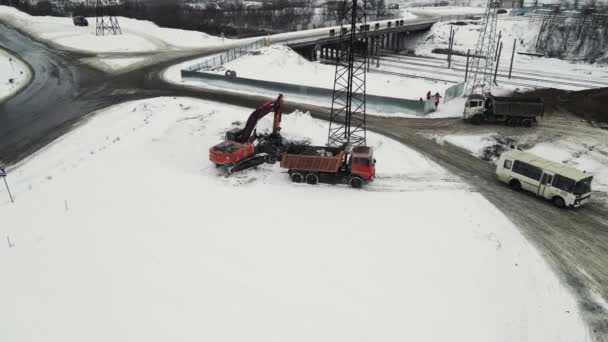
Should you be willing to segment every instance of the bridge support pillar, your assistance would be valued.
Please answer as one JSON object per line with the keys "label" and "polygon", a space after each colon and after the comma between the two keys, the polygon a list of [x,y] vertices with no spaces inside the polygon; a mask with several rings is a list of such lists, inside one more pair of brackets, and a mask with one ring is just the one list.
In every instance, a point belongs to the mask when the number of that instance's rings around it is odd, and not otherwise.
{"label": "bridge support pillar", "polygon": [[397,50],[399,47],[399,41],[400,33],[396,32],[393,35],[393,44],[392,48],[395,50]]}

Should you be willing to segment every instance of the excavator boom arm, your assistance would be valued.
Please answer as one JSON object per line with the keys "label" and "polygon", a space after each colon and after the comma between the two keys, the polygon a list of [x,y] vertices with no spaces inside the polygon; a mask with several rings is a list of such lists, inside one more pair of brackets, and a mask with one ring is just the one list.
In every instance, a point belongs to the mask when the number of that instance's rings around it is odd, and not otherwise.
{"label": "excavator boom arm", "polygon": [[261,119],[269,113],[274,111],[273,133],[278,133],[280,130],[280,124],[282,116],[282,111],[284,99],[282,94],[279,94],[276,100],[270,100],[266,102],[254,110],[250,115],[248,119],[244,128],[239,136],[238,140],[240,143],[244,143],[248,142],[259,120]]}

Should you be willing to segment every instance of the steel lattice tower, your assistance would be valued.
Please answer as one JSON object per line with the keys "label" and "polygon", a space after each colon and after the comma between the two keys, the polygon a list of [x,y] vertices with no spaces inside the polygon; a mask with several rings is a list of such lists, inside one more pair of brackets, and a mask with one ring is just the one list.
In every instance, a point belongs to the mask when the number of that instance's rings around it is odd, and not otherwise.
{"label": "steel lattice tower", "polygon": [[116,8],[117,4],[115,0],[95,0],[96,30],[96,36],[115,35],[121,35],[122,33],[120,26],[114,12],[108,9]]}
{"label": "steel lattice tower", "polygon": [[499,7],[499,2],[495,0],[488,0],[488,2],[481,26],[479,35],[473,55],[470,72],[471,77],[467,81],[465,95],[469,95],[475,93],[490,93],[493,80],[493,69],[496,50],[497,15],[497,11]]}
{"label": "steel lattice tower", "polygon": [[341,16],[340,47],[337,55],[328,140],[328,146],[340,146],[350,143],[354,146],[366,144],[366,70],[368,49],[366,8],[367,0],[344,0]]}

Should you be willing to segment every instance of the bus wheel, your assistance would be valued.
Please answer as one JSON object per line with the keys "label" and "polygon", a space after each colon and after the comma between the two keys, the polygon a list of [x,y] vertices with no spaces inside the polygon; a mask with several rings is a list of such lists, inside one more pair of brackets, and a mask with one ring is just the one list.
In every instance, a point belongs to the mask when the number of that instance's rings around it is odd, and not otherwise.
{"label": "bus wheel", "polygon": [[509,182],[509,186],[514,190],[517,191],[521,191],[521,184],[518,180],[514,179]]}
{"label": "bus wheel", "polygon": [[304,179],[303,178],[302,174],[301,174],[297,172],[291,174],[291,178],[292,182],[297,183],[302,183]]}
{"label": "bus wheel", "polygon": [[565,203],[564,199],[558,196],[555,196],[552,200],[553,203],[556,207],[563,208],[565,207]]}
{"label": "bus wheel", "polygon": [[317,175],[313,173],[310,173],[306,175],[306,180],[307,184],[314,185],[318,183],[318,177]]}
{"label": "bus wheel", "polygon": [[351,186],[351,187],[356,188],[361,188],[363,183],[362,179],[358,177],[352,177],[349,182]]}

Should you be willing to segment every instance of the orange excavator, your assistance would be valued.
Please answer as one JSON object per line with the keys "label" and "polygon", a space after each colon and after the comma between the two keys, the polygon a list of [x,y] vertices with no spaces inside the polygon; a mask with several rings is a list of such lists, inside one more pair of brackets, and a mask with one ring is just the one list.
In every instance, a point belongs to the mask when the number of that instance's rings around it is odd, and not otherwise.
{"label": "orange excavator", "polygon": [[[236,172],[256,166],[265,163],[275,163],[278,159],[282,151],[283,140],[280,134],[281,127],[280,126],[284,99],[282,94],[279,94],[277,99],[268,101],[255,109],[250,115],[246,123],[244,128],[236,128],[231,130],[226,133],[225,140],[209,149],[209,159],[218,167],[225,167],[229,173]],[[258,121],[271,112],[274,112],[273,130],[271,134],[259,135],[255,131]]]}

